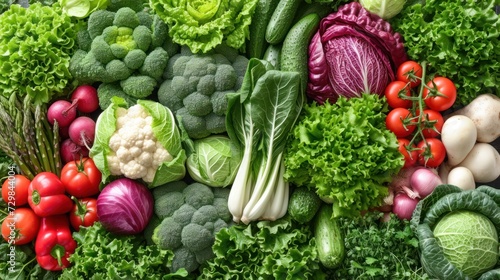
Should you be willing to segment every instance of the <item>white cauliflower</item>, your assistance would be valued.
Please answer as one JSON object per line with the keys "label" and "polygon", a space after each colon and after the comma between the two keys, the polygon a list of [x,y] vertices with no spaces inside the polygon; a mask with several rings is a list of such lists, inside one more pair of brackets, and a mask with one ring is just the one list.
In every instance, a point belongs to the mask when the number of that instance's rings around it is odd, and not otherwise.
{"label": "white cauliflower", "polygon": [[156,171],[163,162],[167,162],[173,159],[172,155],[158,142],[154,134],[151,126],[152,122],[152,118],[148,113],[141,105],[137,104],[128,109],[118,108],[116,112],[117,121],[115,133],[110,137],[109,146],[111,151],[107,156],[108,167],[112,175],[123,175],[128,178],[133,179],[141,179],[148,183],[153,182]]}

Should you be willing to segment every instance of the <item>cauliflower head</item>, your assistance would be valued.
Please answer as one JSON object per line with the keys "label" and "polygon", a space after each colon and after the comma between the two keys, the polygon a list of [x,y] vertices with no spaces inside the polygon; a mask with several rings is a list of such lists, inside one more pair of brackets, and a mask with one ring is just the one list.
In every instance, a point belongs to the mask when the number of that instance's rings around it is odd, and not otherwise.
{"label": "cauliflower head", "polygon": [[174,116],[170,110],[157,102],[146,100],[138,100],[136,104],[127,108],[127,102],[123,99],[114,97],[108,108],[101,113],[96,123],[96,140],[91,150],[90,155],[103,175],[103,183],[111,176],[122,176],[132,179],[139,179],[145,182],[150,188],[181,179],[185,176],[186,171],[185,167],[186,155],[181,143],[180,131],[176,125]]}

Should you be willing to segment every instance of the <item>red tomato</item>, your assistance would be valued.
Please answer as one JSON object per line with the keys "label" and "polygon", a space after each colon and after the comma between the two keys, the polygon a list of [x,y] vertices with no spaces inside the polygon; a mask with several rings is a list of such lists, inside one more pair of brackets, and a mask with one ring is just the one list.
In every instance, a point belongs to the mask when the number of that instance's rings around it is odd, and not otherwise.
{"label": "red tomato", "polygon": [[389,112],[386,118],[386,127],[391,131],[399,138],[403,138],[408,136],[412,134],[415,129],[415,124],[412,124],[412,120],[413,116],[409,110],[405,108],[395,108]]}
{"label": "red tomato", "polygon": [[420,164],[427,167],[436,168],[443,162],[446,156],[446,150],[444,145],[439,139],[435,138],[425,138],[425,140],[420,141],[416,148],[419,148],[418,155],[418,160]]}
{"label": "red tomato", "polygon": [[31,208],[27,207],[20,207],[12,211],[4,220],[2,224],[2,237],[8,242],[12,244],[19,245],[27,244],[35,239],[37,235],[40,225],[40,220],[41,218],[37,216]]}
{"label": "red tomato", "polygon": [[422,127],[422,131],[425,138],[427,138],[436,137],[440,135],[444,122],[444,120],[441,114],[437,111],[429,109],[425,109],[423,112],[424,114],[422,120],[423,122]]}
{"label": "red tomato", "polygon": [[31,182],[28,178],[23,175],[16,174],[18,175],[9,176],[4,182],[2,186],[2,199],[10,205],[15,207],[25,205],[28,203],[28,189]]}
{"label": "red tomato", "polygon": [[391,108],[410,108],[412,105],[412,100],[402,98],[405,96],[411,97],[411,90],[404,81],[393,81],[386,87],[384,92],[387,102]]}
{"label": "red tomato", "polygon": [[420,85],[422,76],[422,68],[420,64],[414,61],[406,61],[401,64],[398,68],[396,74],[397,80],[402,81],[406,83],[410,83],[410,87],[413,88],[419,85]]}
{"label": "red tomato", "polygon": [[404,168],[410,167],[415,165],[418,159],[418,153],[415,145],[409,146],[411,142],[407,139],[403,138],[398,138],[399,149],[400,153],[404,156],[405,163],[403,167]]}
{"label": "red tomato", "polygon": [[98,168],[96,166],[91,158],[84,158],[80,160],[71,161],[65,164],[61,172],[61,180],[66,189],[67,193],[78,198],[89,197],[98,194],[102,175]]}
{"label": "red tomato", "polygon": [[[434,110],[439,111],[444,111],[452,107],[455,101],[457,96],[456,87],[453,82],[449,79],[444,77],[435,77],[433,80],[429,81],[423,91],[423,95],[424,101],[428,107]],[[431,90],[428,89],[431,88]]]}
{"label": "red tomato", "polygon": [[81,226],[86,227],[92,226],[98,220],[97,211],[97,199],[93,198],[80,198],[82,199],[77,199],[73,208],[70,213],[69,219],[72,226],[78,232]]}

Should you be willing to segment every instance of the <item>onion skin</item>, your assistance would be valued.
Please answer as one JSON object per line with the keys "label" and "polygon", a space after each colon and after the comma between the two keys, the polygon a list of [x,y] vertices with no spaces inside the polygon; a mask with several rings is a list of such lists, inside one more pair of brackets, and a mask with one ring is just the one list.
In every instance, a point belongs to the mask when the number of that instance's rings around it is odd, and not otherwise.
{"label": "onion skin", "polygon": [[441,178],[433,171],[427,168],[423,168],[417,170],[411,175],[410,182],[412,188],[413,194],[408,195],[412,198],[418,197],[419,198],[424,198],[430,194],[438,185],[442,184]]}
{"label": "onion skin", "polygon": [[97,211],[98,219],[107,231],[115,234],[128,235],[137,234],[143,231],[149,222],[153,214],[153,208],[154,204],[152,195],[147,187],[131,179],[125,178],[121,178],[109,183],[100,193],[97,200]]}
{"label": "onion skin", "polygon": [[410,220],[416,207],[416,206],[420,200],[420,199],[417,198],[413,199],[409,197],[406,193],[402,192],[396,194],[394,198],[392,211],[399,219],[404,220]]}

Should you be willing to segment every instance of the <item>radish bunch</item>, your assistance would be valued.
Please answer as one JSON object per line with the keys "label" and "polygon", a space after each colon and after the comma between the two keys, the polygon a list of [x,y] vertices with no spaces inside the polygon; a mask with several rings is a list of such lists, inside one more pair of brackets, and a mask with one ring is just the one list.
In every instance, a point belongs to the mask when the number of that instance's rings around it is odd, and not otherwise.
{"label": "radish bunch", "polygon": [[61,139],[61,147],[60,152],[63,163],[67,162],[88,156],[89,150],[93,144],[95,133],[95,121],[88,115],[96,111],[99,107],[99,102],[96,88],[89,85],[80,85],[72,93],[70,101],[66,100],[57,100],[50,105],[47,112],[47,119],[52,126],[56,121],[60,127],[59,131]]}

